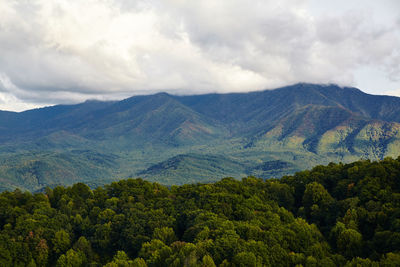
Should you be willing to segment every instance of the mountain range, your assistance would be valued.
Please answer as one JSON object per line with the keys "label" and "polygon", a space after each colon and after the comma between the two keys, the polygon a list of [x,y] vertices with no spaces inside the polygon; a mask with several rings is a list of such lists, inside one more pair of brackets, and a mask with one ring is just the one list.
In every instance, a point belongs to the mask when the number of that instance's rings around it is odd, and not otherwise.
{"label": "mountain range", "polygon": [[358,89],[333,85],[302,84],[277,89],[246,93],[214,94],[179,96],[162,93],[152,95],[136,96],[120,101],[89,101],[74,105],[59,105],[20,112],[0,111],[0,190],[11,190],[18,188],[34,191],[44,187],[83,181],[94,187],[111,181],[129,177],[140,177],[167,185],[214,181],[226,176],[239,177],[252,175],[264,178],[279,177],[317,165],[332,162],[348,162],[360,159],[381,159],[388,156],[395,157],[400,156],[400,98],[391,96],[380,96],[367,94]]}

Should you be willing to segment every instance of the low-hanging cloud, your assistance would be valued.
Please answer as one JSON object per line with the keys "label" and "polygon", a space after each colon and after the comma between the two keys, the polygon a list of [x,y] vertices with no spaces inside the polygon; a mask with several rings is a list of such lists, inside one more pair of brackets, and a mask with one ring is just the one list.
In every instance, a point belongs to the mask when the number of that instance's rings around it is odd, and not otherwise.
{"label": "low-hanging cloud", "polygon": [[0,108],[18,110],[45,104],[79,102],[89,98],[106,99],[116,99],[138,94],[166,91],[183,94],[189,93],[247,91],[271,88],[299,82],[354,84],[354,70],[363,65],[377,65],[393,80],[399,80],[400,51],[399,25],[378,25],[365,13],[354,11],[334,16],[317,16],[309,11],[309,1],[229,0],[207,0],[197,1],[175,0],[89,0],[85,1],[73,0],[0,0]]}

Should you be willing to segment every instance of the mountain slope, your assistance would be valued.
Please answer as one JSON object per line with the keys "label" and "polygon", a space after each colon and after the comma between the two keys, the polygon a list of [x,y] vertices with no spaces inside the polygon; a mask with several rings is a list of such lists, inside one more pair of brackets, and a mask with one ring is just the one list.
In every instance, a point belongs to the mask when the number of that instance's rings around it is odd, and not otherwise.
{"label": "mountain slope", "polygon": [[74,130],[78,133],[89,138],[110,138],[125,136],[139,137],[145,141],[160,141],[173,144],[178,143],[191,143],[205,139],[214,138],[223,132],[223,126],[212,120],[208,119],[178,102],[167,94],[164,93],[151,96],[139,97],[141,98],[134,97],[115,104],[94,114],[89,122]]}
{"label": "mountain slope", "polygon": [[246,166],[234,160],[221,155],[188,154],[175,156],[167,160],[151,166],[145,170],[138,173],[141,177],[151,180],[157,181],[163,184],[178,184],[215,181],[227,176],[243,176],[246,172]]}
{"label": "mountain slope", "polygon": [[[107,102],[91,101],[76,105],[62,105],[20,112],[0,112],[0,177],[4,190],[19,187],[35,190],[42,186],[61,183],[68,184],[82,180],[96,184],[99,179],[106,182],[119,177],[139,176],[169,184],[199,181],[205,177],[218,179],[225,176],[257,175],[264,178],[277,177],[320,164],[338,161],[349,162],[360,158],[381,159],[386,156],[397,157],[400,151],[400,97],[368,95],[355,88],[343,88],[333,85],[298,84],[273,90],[245,93],[195,95],[189,96],[176,96],[163,93],[144,96],[136,96],[120,101]],[[41,171],[31,176],[33,166]],[[75,151],[87,151],[82,154]]]}

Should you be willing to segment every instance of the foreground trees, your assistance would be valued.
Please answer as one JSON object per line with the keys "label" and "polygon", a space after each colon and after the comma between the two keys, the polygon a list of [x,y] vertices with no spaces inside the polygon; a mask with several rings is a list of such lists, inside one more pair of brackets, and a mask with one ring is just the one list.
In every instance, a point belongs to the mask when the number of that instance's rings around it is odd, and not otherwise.
{"label": "foreground trees", "polygon": [[379,162],[361,161],[350,164],[331,164],[278,179],[264,180],[250,177],[238,181],[228,177],[214,184],[201,184],[167,187],[137,179],[124,180],[93,190],[81,183],[68,187],[47,188],[44,193],[33,194],[17,190],[0,194],[0,266],[242,266],[354,266],[395,265],[400,263],[400,158],[395,160],[389,158]]}

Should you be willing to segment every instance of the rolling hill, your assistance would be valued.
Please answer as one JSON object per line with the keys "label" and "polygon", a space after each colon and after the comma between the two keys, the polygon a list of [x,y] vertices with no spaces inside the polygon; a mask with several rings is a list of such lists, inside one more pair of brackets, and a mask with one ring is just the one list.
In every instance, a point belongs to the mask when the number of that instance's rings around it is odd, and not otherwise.
{"label": "rolling hill", "polygon": [[217,180],[226,176],[241,177],[245,175],[253,175],[265,178],[277,177],[329,162],[348,162],[360,159],[381,159],[387,156],[396,157],[400,155],[400,97],[368,95],[355,88],[343,88],[333,85],[297,84],[292,86],[258,92],[177,96],[164,93],[132,97],[121,101],[88,101],[75,105],[60,105],[25,111],[20,113],[0,111],[0,172],[1,190],[11,190],[17,187],[28,190],[38,190],[48,185],[64,184],[68,185],[81,180],[95,186],[113,180],[138,176],[165,184],[178,184],[203,181],[211,178]]}

